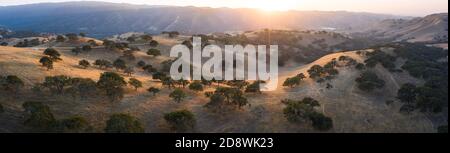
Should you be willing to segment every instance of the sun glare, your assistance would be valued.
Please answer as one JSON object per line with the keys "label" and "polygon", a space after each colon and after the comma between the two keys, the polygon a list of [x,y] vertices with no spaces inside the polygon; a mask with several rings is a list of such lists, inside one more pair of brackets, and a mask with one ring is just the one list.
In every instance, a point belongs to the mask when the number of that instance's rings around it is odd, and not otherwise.
{"label": "sun glare", "polygon": [[260,0],[262,1],[257,1],[259,2],[255,4],[255,7],[265,11],[288,11],[296,8],[297,5],[298,7],[299,0]]}

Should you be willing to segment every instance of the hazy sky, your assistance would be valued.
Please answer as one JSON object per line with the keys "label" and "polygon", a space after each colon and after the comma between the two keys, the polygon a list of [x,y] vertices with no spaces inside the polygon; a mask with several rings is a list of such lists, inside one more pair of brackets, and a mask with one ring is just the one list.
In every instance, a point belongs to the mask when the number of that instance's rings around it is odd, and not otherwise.
{"label": "hazy sky", "polygon": [[[287,10],[291,9],[300,10],[314,10],[333,11],[340,10],[364,12],[383,13],[390,14],[403,15],[422,16],[434,13],[448,12],[448,0],[96,0],[99,1],[103,1],[121,3],[146,4],[153,5],[168,5],[191,6],[227,7],[238,8],[259,8],[267,10]],[[54,2],[75,1],[73,0],[0,0],[0,5],[13,5],[34,3],[47,2]]]}

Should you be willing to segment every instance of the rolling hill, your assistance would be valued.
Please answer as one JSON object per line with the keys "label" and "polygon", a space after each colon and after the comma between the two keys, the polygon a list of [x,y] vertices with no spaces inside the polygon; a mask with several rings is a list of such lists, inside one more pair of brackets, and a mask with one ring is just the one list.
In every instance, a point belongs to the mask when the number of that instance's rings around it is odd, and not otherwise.
{"label": "rolling hill", "polygon": [[[435,132],[435,124],[440,124],[432,121],[423,113],[414,112],[406,116],[398,111],[401,106],[398,102],[388,105],[384,102],[395,98],[400,85],[409,82],[420,84],[422,81],[411,77],[407,72],[397,73],[391,72],[379,65],[372,70],[379,74],[380,78],[386,81],[386,86],[371,93],[364,92],[357,88],[355,80],[362,72],[352,67],[344,66],[338,66],[339,75],[326,83],[319,83],[312,79],[305,79],[298,87],[292,88],[282,87],[283,80],[301,73],[307,74],[308,69],[314,65],[323,65],[342,56],[353,58],[357,62],[364,62],[367,58],[366,54],[374,51],[370,50],[348,51],[330,54],[308,64],[292,64],[280,69],[280,82],[276,91],[259,94],[248,94],[249,106],[239,110],[221,110],[225,112],[234,111],[230,113],[218,113],[203,107],[210,100],[201,94],[187,90],[188,97],[180,104],[171,102],[169,95],[171,90],[163,87],[148,74],[138,69],[133,76],[143,82],[144,87],[136,91],[131,87],[127,87],[124,99],[117,103],[111,103],[98,97],[93,99],[82,100],[68,96],[57,96],[49,94],[36,95],[26,90],[13,99],[6,97],[0,97],[0,101],[6,109],[6,113],[0,116],[1,125],[0,132],[24,132],[30,130],[22,125],[22,103],[30,99],[44,101],[52,110],[58,118],[76,115],[84,117],[92,124],[95,132],[100,132],[105,126],[105,122],[111,114],[125,112],[137,117],[144,123],[146,132],[171,132],[162,115],[173,110],[188,109],[196,115],[198,125],[196,132],[231,132],[235,133],[246,132],[319,132],[313,129],[307,124],[297,124],[289,123],[283,116],[284,105],[280,101],[286,98],[297,99],[312,97],[320,102],[321,106],[318,111],[332,118],[334,122],[333,132]],[[91,61],[98,59],[113,60],[121,56],[121,52],[96,48],[88,53],[76,55],[70,52],[71,47],[56,47],[62,54],[62,61],[55,63],[54,70],[46,71],[38,62],[44,48],[28,48],[0,47],[0,75],[16,75],[24,80],[26,89],[32,88],[34,84],[42,82],[46,76],[63,75],[74,77],[84,77],[97,80],[102,72],[116,70],[108,70],[100,69],[94,66],[87,69],[82,69],[77,65],[79,60],[84,59]],[[175,43],[181,43],[180,39],[158,36],[154,38],[160,42],[164,57],[151,57],[139,51],[135,55],[138,60],[143,60],[155,66],[167,59],[167,49],[163,46],[171,46]],[[149,87],[161,87],[162,91],[155,96],[145,90]],[[333,88],[328,88],[325,84],[332,84]],[[127,80],[131,77],[122,74]],[[215,85],[205,90],[210,91]],[[339,61],[338,65],[346,65]]]}
{"label": "rolling hill", "polygon": [[440,14],[434,14],[421,18],[415,18],[410,20],[398,19],[393,19],[385,20],[367,28],[363,33],[367,34],[374,37],[382,39],[391,39],[395,41],[419,42],[430,43],[448,43],[448,13],[442,13]]}

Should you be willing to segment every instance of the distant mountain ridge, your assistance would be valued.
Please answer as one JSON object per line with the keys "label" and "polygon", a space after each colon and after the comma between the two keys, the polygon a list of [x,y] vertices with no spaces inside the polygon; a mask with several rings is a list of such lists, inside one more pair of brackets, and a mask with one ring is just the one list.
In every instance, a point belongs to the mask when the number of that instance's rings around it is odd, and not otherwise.
{"label": "distant mountain ridge", "polygon": [[165,31],[178,31],[191,34],[200,33],[206,33],[230,31],[242,31],[266,28],[303,29],[309,29],[332,28],[339,30],[349,30],[360,29],[387,19],[402,19],[403,17],[379,14],[346,12],[302,11],[274,12],[269,14],[265,12],[255,9],[206,8],[194,7],[182,7],[121,4],[98,2],[66,2],[64,3],[48,3],[14,6],[0,7],[0,26],[5,26],[15,31],[26,30],[31,30],[37,32],[65,33],[72,32],[85,32],[95,37],[100,37],[133,31],[139,32],[158,33]]}
{"label": "distant mountain ridge", "polygon": [[391,19],[385,20],[374,25],[366,28],[366,31],[362,32],[370,36],[377,37],[383,39],[392,39],[395,41],[420,42],[446,43],[448,43],[448,13],[441,13],[439,14],[434,14],[421,18],[415,18],[410,20],[398,19]]}

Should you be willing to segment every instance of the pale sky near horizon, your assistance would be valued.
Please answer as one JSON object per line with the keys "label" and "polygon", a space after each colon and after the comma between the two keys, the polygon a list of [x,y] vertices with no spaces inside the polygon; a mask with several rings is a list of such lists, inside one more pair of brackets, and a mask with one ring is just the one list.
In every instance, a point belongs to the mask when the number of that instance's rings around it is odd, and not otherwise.
{"label": "pale sky near horizon", "polygon": [[[380,13],[400,15],[417,16],[424,16],[430,14],[437,13],[448,12],[448,0],[89,0],[92,1],[100,1],[120,3],[142,4],[155,5],[165,5],[188,6],[224,7],[239,8],[258,8],[266,10],[309,10],[332,11],[342,11],[340,10],[359,12],[365,12]],[[83,1],[81,0],[0,0],[0,6],[15,5],[49,2]]]}

